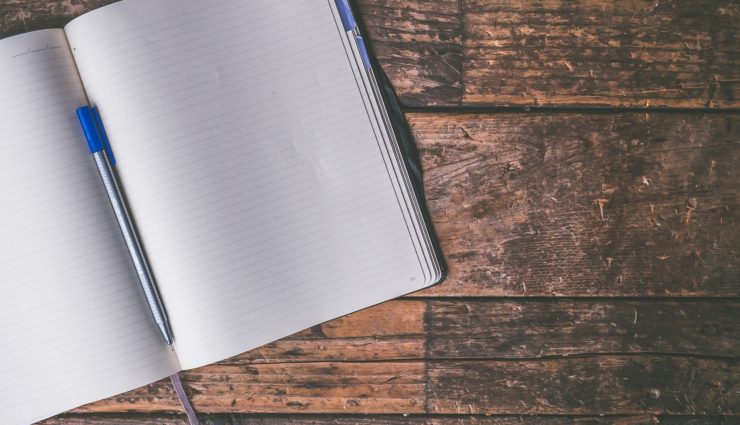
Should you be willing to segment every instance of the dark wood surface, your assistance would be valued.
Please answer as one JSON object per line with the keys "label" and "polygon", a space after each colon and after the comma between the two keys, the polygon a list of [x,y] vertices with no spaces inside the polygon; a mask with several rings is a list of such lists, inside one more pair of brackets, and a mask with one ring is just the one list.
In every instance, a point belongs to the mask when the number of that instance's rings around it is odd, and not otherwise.
{"label": "dark wood surface", "polygon": [[[186,389],[205,424],[354,424],[497,425],[530,424],[728,424],[740,422],[740,232],[739,224],[740,165],[740,76],[737,38],[740,8],[736,2],[663,0],[649,1],[360,0],[356,2],[374,51],[399,92],[422,157],[428,203],[451,271],[448,280],[433,288],[326,323],[231,359],[182,374]],[[50,425],[113,424],[184,424],[184,415],[168,382],[162,381],[44,421]],[[0,36],[59,26],[83,12],[107,4],[109,0],[7,0],[0,3]]]}
{"label": "dark wood surface", "polygon": [[430,296],[736,296],[740,288],[738,202],[740,150],[738,141],[740,114],[662,113],[575,113],[541,112],[533,113],[448,114],[411,114],[409,118],[421,150],[425,169],[428,202],[451,269],[449,280],[422,294]]}
{"label": "dark wood surface", "polygon": [[556,0],[519,1],[495,0],[359,0],[362,17],[374,42],[376,52],[394,81],[404,102],[416,106],[441,105],[479,105],[555,106],[737,108],[740,91],[740,60],[737,37],[740,26],[740,6],[737,2],[718,0],[601,1],[587,0],[562,1]]}
{"label": "dark wood surface", "polygon": [[[318,415],[255,415],[241,414],[219,415],[204,414],[199,416],[202,425],[421,425],[607,425],[728,425],[737,424],[736,418],[727,416],[699,416],[673,415],[669,416],[643,415],[577,416],[571,415],[547,416],[501,416],[469,415],[444,416],[422,415],[344,415],[340,416]],[[46,425],[184,425],[182,418],[176,415],[159,414],[147,415],[129,413],[129,414],[95,415],[63,415],[45,422]]]}

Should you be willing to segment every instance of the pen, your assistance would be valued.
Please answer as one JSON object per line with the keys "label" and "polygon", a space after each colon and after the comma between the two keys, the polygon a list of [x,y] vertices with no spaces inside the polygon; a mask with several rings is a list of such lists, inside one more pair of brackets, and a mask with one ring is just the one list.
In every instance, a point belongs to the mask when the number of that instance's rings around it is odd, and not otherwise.
{"label": "pen", "polygon": [[142,288],[153,317],[165,341],[169,345],[173,343],[173,337],[160,296],[145,254],[125,200],[116,174],[113,169],[115,161],[96,108],[84,107],[77,108],[76,112],[79,119],[90,150],[93,156],[118,223],[124,238]]}

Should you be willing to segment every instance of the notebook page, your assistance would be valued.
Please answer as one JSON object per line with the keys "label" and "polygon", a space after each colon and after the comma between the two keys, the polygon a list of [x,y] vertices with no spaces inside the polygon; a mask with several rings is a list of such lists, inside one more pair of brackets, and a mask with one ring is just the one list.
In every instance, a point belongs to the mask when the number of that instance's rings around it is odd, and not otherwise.
{"label": "notebook page", "polygon": [[[363,95],[363,100],[373,121],[373,129],[378,136],[379,142],[385,149],[384,154],[389,156],[386,162],[393,173],[395,184],[406,186],[397,192],[405,211],[408,215],[407,224],[413,232],[419,247],[417,251],[422,258],[422,264],[429,266],[427,282],[432,283],[438,283],[443,276],[442,268],[434,251],[433,242],[419,204],[422,200],[418,199],[405,166],[405,161],[399,143],[393,130],[390,117],[384,104],[379,85],[372,69],[367,69],[353,31],[346,31],[342,40],[350,58],[354,59],[355,77]],[[342,26],[341,19],[337,11],[335,18],[338,26]]]}
{"label": "notebook page", "polygon": [[126,391],[167,376],[179,368],[174,354],[164,345],[142,298],[133,269],[93,162],[87,153],[74,109],[87,102],[62,30],[45,30],[0,40],[0,246],[0,378],[0,424],[26,424],[92,401]]}
{"label": "notebook page", "polygon": [[217,361],[321,322],[424,287],[423,269],[382,155],[328,0],[254,1],[228,1],[212,2],[161,0],[151,2],[124,1],[80,17],[65,28],[89,97],[100,109],[118,160],[118,166],[174,328],[178,354],[184,369]]}

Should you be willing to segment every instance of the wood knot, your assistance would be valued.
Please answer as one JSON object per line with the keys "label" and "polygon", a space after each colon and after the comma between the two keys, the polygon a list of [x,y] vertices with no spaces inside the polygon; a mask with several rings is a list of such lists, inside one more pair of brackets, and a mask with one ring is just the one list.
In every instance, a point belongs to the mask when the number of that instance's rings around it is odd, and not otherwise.
{"label": "wood knot", "polygon": [[650,389],[648,392],[649,397],[654,400],[658,400],[660,398],[661,394],[660,390],[656,389]]}
{"label": "wood knot", "polygon": [[687,203],[687,208],[690,209],[696,209],[696,208],[698,204],[697,199],[694,197],[690,197],[692,198],[688,198]]}
{"label": "wood knot", "polygon": [[300,409],[304,409],[307,408],[307,405],[301,402],[297,401],[289,401],[285,404],[289,407]]}

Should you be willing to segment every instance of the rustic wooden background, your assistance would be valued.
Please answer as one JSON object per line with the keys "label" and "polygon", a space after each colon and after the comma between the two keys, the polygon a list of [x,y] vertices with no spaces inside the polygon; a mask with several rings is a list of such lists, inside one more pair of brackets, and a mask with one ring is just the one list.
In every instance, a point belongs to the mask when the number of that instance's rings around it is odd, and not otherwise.
{"label": "rustic wooden background", "polygon": [[[182,374],[188,391],[205,424],[455,424],[459,425],[560,424],[727,424],[740,422],[740,227],[740,130],[740,59],[738,43],[740,5],[734,1],[628,0],[359,0],[357,5],[375,52],[401,97],[423,158],[428,203],[451,270],[448,280],[434,288],[327,323],[226,361]],[[168,382],[158,383],[84,407],[44,422],[48,425],[97,424],[183,424],[184,418]],[[106,0],[1,0],[0,36],[62,25],[75,16],[110,2]]]}

